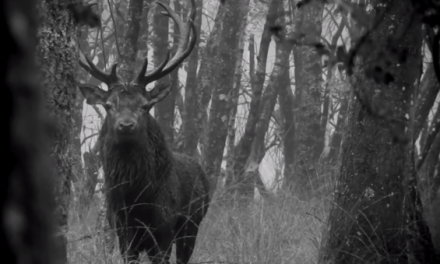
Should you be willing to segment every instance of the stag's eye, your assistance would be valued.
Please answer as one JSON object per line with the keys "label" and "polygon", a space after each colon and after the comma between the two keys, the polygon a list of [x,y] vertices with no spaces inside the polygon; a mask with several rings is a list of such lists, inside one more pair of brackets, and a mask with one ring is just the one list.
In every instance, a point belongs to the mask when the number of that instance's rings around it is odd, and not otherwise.
{"label": "stag's eye", "polygon": [[108,103],[106,103],[103,105],[107,112],[108,111],[112,109],[112,104]]}
{"label": "stag's eye", "polygon": [[141,106],[141,110],[147,112],[151,109],[151,105],[149,104],[143,104],[145,105]]}

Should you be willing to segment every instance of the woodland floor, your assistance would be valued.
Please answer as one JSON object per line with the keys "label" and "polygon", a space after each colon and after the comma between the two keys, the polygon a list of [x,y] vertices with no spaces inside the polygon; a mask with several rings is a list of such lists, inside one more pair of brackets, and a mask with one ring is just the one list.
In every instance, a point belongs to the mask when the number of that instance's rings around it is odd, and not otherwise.
{"label": "woodland floor", "polygon": [[[324,187],[316,192],[316,197],[304,202],[293,195],[287,195],[279,192],[270,199],[255,201],[246,208],[230,205],[226,206],[219,203],[220,199],[215,198],[211,204],[206,217],[202,222],[197,239],[196,248],[191,259],[191,263],[298,263],[306,264],[317,262],[317,256],[323,229],[331,203],[330,187]],[[82,221],[80,217],[80,205],[73,198],[69,221],[70,225],[68,236],[69,244],[69,263],[88,263],[123,264],[117,245],[112,252],[106,252],[104,245],[104,237],[101,231],[96,229],[97,217],[99,206],[99,198],[96,197]],[[427,220],[434,234],[433,241],[440,250],[440,224],[436,223],[440,217],[440,209],[434,214],[432,208],[440,208],[440,199],[438,198],[425,210],[428,214]],[[171,263],[175,263],[175,248],[172,249]],[[149,263],[147,258],[144,254],[142,263]]]}

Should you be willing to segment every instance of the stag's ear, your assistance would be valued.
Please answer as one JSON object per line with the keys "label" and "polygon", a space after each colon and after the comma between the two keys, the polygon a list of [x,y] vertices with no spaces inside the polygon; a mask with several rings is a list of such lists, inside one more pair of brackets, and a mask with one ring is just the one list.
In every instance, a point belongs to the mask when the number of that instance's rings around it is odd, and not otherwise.
{"label": "stag's ear", "polygon": [[87,104],[93,105],[100,104],[102,105],[105,104],[107,97],[107,91],[105,91],[96,86],[85,84],[82,84],[78,85],[81,92],[86,99]]}
{"label": "stag's ear", "polygon": [[148,105],[151,107],[155,105],[157,103],[163,100],[170,92],[171,86],[172,88],[173,80],[172,82],[165,84],[160,84],[155,87],[150,91],[149,92]]}

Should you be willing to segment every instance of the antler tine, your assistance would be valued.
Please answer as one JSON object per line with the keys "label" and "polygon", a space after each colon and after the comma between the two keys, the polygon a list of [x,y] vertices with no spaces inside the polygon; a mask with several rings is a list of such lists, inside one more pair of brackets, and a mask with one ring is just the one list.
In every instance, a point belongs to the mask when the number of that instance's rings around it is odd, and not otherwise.
{"label": "antler tine", "polygon": [[164,60],[158,67],[149,73],[150,74],[145,75],[148,63],[148,58],[145,58],[142,68],[135,80],[134,79],[133,83],[138,85],[145,86],[149,83],[153,81],[154,81],[151,77],[161,72],[162,70],[166,65],[169,60],[170,54],[170,52],[168,51]]}
{"label": "antler tine", "polygon": [[190,20],[194,22],[195,20],[196,14],[196,10],[195,6],[196,6],[195,0],[191,0],[191,5],[192,7],[189,15],[188,20]]}
{"label": "antler tine", "polygon": [[[180,33],[179,41],[176,53],[171,60],[169,60],[161,71],[155,70],[147,74],[149,82],[157,80],[165,76],[177,68],[190,53],[196,44],[197,36],[196,30],[193,21],[195,18],[196,13],[194,0],[190,0],[192,7],[187,23],[185,24],[181,19],[169,6],[165,4],[160,2],[155,2],[164,8],[166,12],[163,12],[164,15],[171,17],[178,26]],[[194,32],[190,43],[189,40],[191,35],[191,31]],[[161,67],[163,64],[161,62]]]}
{"label": "antler tine", "polygon": [[115,84],[120,82],[120,80],[116,73],[117,63],[113,64],[110,75],[102,71],[86,56],[80,51],[80,57],[79,62],[80,66],[86,70],[88,72],[94,77],[99,80],[107,84],[109,90],[111,86]]}

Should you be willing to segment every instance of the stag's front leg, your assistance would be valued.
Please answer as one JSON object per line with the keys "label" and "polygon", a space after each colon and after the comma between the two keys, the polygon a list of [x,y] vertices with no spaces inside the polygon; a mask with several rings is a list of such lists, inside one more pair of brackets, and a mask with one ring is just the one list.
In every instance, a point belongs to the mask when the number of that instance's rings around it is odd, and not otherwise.
{"label": "stag's front leg", "polygon": [[140,253],[137,249],[130,247],[130,245],[127,246],[125,243],[123,245],[120,241],[120,249],[123,260],[125,264],[135,264],[139,263],[139,257]]}
{"label": "stag's front leg", "polygon": [[149,258],[152,263],[157,264],[169,264],[169,261],[171,253],[173,243],[174,233],[172,230],[160,230],[158,233],[158,229],[154,234],[154,239],[149,240],[146,244],[147,252]]}
{"label": "stag's front leg", "polygon": [[139,263],[139,257],[140,253],[139,246],[139,242],[137,238],[135,230],[137,231],[137,229],[131,228],[120,224],[116,226],[119,240],[119,246],[121,255],[125,264],[132,264]]}

